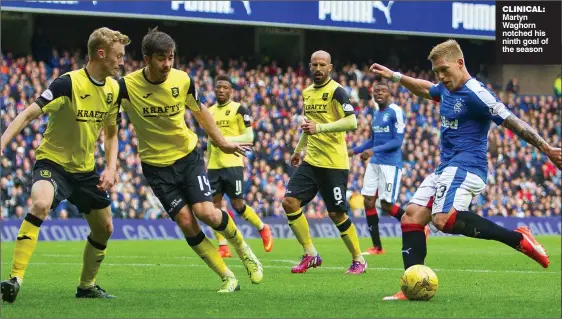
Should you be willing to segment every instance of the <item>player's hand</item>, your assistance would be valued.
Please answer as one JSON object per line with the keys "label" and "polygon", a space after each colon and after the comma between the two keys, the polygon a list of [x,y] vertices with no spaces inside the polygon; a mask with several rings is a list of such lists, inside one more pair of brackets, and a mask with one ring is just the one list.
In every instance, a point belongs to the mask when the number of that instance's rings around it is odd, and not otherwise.
{"label": "player's hand", "polygon": [[363,152],[362,152],[360,156],[363,161],[366,161],[375,154],[374,153],[370,148],[369,150],[367,150]]}
{"label": "player's hand", "polygon": [[112,169],[105,169],[100,176],[100,179],[97,186],[98,190],[103,191],[107,191],[111,189],[117,182],[116,170]]}
{"label": "player's hand", "polygon": [[300,152],[298,153],[294,153],[291,157],[290,161],[292,166],[294,166],[295,167],[300,165],[301,161],[301,156]]}
{"label": "player's hand", "polygon": [[318,133],[316,123],[311,121],[307,119],[305,119],[305,121],[301,126],[304,132],[310,135],[314,135],[314,134]]}
{"label": "player's hand", "polygon": [[375,63],[370,67],[370,71],[371,71],[377,75],[387,79],[391,79],[393,75],[394,72],[388,68],[382,65]]}
{"label": "player's hand", "polygon": [[348,152],[348,157],[353,157],[355,154],[353,150],[354,149],[349,149]]}
{"label": "player's hand", "polygon": [[250,152],[253,145],[253,143],[244,143],[228,142],[228,141],[224,144],[219,146],[222,152],[229,154],[233,154],[237,156],[246,156],[246,152]]}
{"label": "player's hand", "polygon": [[562,170],[562,152],[561,148],[555,148],[551,147],[547,152],[547,154],[546,154],[555,165],[557,168]]}

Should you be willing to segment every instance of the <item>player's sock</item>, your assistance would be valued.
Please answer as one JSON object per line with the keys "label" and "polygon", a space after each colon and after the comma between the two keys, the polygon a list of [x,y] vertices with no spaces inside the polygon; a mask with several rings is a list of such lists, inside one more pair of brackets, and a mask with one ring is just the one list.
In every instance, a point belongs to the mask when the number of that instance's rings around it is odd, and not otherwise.
{"label": "player's sock", "polygon": [[250,206],[246,205],[240,211],[236,211],[239,216],[240,216],[249,223],[259,230],[261,230],[264,228],[264,224],[260,218],[256,213]]}
{"label": "player's sock", "polygon": [[28,213],[25,217],[20,227],[14,249],[12,266],[10,274],[10,277],[17,277],[23,280],[26,268],[33,254],[37,244],[41,224],[44,221],[33,215]]}
{"label": "player's sock", "polygon": [[223,246],[228,244],[226,239],[223,235],[216,231],[214,231],[216,238],[218,241],[219,246]]}
{"label": "player's sock", "polygon": [[194,237],[186,237],[186,240],[189,245],[202,259],[210,268],[222,278],[226,276],[233,276],[233,272],[229,269],[211,241],[205,235],[202,231]]}
{"label": "player's sock", "polygon": [[493,222],[474,213],[467,211],[458,211],[450,215],[443,229],[443,232],[454,234],[461,234],[468,237],[499,241],[513,248],[518,247],[522,239],[522,234],[502,227]]}
{"label": "player's sock", "polygon": [[227,212],[221,210],[222,214],[222,219],[220,224],[215,230],[223,235],[226,239],[235,249],[239,257],[242,258],[246,250],[247,245],[243,238],[241,233],[232,219]]}
{"label": "player's sock", "polygon": [[286,213],[289,225],[294,234],[298,241],[303,247],[307,255],[314,256],[318,255],[317,251],[312,243],[309,227],[306,217],[302,214],[302,208],[293,213]]}
{"label": "player's sock", "polygon": [[87,240],[83,254],[83,264],[79,287],[83,289],[87,289],[93,287],[95,284],[95,279],[101,264],[106,254],[106,245],[101,244],[94,241],[88,235]]}
{"label": "player's sock", "polygon": [[382,244],[380,239],[379,226],[379,217],[377,213],[377,211],[375,207],[371,208],[366,210],[366,217],[368,225],[372,240],[373,246],[377,248],[382,249]]}
{"label": "player's sock", "polygon": [[353,260],[362,262],[363,263],[365,262],[363,257],[361,253],[359,242],[356,229],[354,225],[351,221],[347,215],[344,221],[336,224],[336,226],[340,232],[340,235],[345,244],[352,255]]}
{"label": "player's sock", "polygon": [[425,226],[417,224],[401,224],[402,236],[402,253],[404,265],[404,269],[407,269],[411,266],[419,264],[424,264],[424,260],[426,256],[427,252],[426,240],[424,230]]}
{"label": "player's sock", "polygon": [[405,212],[401,207],[397,205],[393,205],[392,208],[389,213],[391,216],[395,218],[399,221],[401,221],[401,219]]}

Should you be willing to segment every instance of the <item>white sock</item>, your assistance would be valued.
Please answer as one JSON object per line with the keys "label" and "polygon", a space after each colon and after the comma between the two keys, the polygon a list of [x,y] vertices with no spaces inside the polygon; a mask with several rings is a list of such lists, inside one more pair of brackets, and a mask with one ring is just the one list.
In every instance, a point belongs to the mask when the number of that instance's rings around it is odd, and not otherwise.
{"label": "white sock", "polygon": [[312,245],[310,245],[310,246],[304,249],[306,255],[313,256],[317,256],[318,254],[318,253],[314,246]]}

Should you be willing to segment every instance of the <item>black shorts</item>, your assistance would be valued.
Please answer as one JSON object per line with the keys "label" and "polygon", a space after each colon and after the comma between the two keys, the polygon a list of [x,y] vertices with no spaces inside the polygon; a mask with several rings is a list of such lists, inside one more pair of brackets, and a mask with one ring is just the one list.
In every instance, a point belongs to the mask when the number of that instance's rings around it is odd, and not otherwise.
{"label": "black shorts", "polygon": [[205,165],[202,153],[200,149],[196,148],[188,155],[178,160],[174,164],[164,167],[158,167],[145,163],[141,163],[144,176],[152,190],[163,206],[169,216],[174,220],[176,214],[186,205],[192,205],[202,202],[212,202],[211,197],[211,189],[205,169]]}
{"label": "black shorts", "polygon": [[319,191],[328,211],[329,212],[347,212],[347,206],[346,195],[349,170],[345,169],[332,169],[312,166],[304,161],[296,170],[290,179],[287,188],[285,197],[292,197],[301,201],[301,207],[309,203],[316,195]]}
{"label": "black shorts", "polygon": [[243,198],[243,179],[244,175],[243,171],[244,167],[228,167],[230,168],[212,169],[208,169],[208,174],[213,196],[217,194],[227,194],[230,199],[238,199]]}
{"label": "black shorts", "polygon": [[108,192],[98,190],[97,185],[98,185],[100,176],[94,171],[85,173],[70,173],[64,170],[62,166],[50,160],[42,159],[36,161],[33,171],[33,183],[43,180],[51,182],[54,187],[54,197],[51,209],[56,208],[62,201],[67,200],[76,206],[81,213],[87,214],[93,209],[102,209],[111,205]]}

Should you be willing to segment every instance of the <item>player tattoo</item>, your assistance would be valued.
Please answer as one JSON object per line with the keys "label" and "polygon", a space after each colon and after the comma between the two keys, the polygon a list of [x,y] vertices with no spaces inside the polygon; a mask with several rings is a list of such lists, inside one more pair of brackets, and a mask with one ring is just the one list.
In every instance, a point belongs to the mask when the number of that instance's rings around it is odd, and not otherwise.
{"label": "player tattoo", "polygon": [[514,115],[511,115],[501,124],[512,131],[527,142],[533,145],[542,151],[546,152],[548,148],[548,143],[532,128],[525,122],[518,118]]}

